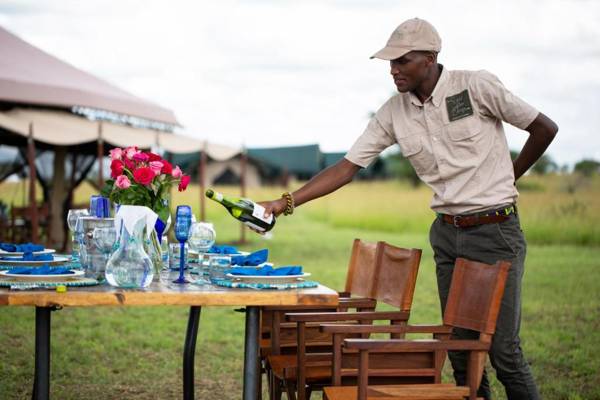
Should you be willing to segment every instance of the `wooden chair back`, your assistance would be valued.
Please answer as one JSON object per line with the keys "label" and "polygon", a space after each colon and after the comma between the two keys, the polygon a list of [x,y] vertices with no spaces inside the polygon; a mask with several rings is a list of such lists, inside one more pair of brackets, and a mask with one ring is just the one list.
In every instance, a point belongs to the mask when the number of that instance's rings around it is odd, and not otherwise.
{"label": "wooden chair back", "polygon": [[[509,269],[511,264],[506,261],[499,261],[495,264],[491,265],[460,258],[456,260],[447,303],[443,318],[445,328],[458,327],[480,331],[479,340],[420,340],[416,341],[402,340],[380,340],[348,339],[343,342],[347,353],[342,359],[342,368],[336,371],[335,383],[339,385],[343,369],[359,367],[358,388],[336,386],[325,389],[328,400],[344,399],[350,394],[361,400],[382,397],[389,399],[438,398],[439,393],[448,393],[448,399],[476,398],[476,393],[481,381],[486,355],[490,347]],[[441,373],[446,352],[460,350],[468,351],[467,387],[450,387],[441,383]],[[372,386],[384,384],[379,378],[404,377],[415,375],[423,376],[423,372],[435,379],[433,384],[414,386]]]}
{"label": "wooden chair back", "polygon": [[[31,217],[31,209],[29,206],[21,207],[17,207],[13,205],[11,208],[10,228],[11,232],[11,241],[15,243],[31,241],[31,227],[30,223]],[[37,213],[40,232],[39,238],[45,235],[47,240],[49,235],[50,208],[47,202],[38,207]]]}
{"label": "wooden chair back", "polygon": [[457,258],[455,265],[443,319],[445,325],[473,330],[490,335],[494,333],[506,279],[511,262],[500,261],[493,265],[486,264],[461,258]]}
{"label": "wooden chair back", "polygon": [[355,238],[353,245],[348,271],[345,291],[353,295],[374,299],[397,308],[402,311],[410,311],[412,303],[418,270],[422,251],[418,249],[408,249],[397,247],[382,241],[375,243],[366,242]]}

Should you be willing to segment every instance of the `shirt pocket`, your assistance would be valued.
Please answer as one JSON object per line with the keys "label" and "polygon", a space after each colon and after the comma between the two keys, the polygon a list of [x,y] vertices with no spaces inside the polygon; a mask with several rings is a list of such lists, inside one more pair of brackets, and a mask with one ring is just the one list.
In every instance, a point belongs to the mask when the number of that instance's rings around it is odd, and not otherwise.
{"label": "shirt pocket", "polygon": [[464,164],[464,161],[479,157],[484,153],[487,146],[485,135],[483,133],[482,124],[480,119],[476,117],[471,117],[448,123],[445,129],[447,137],[447,143],[449,156],[455,159],[460,164]]}
{"label": "shirt pocket", "polygon": [[423,146],[422,138],[420,134],[415,134],[405,137],[401,137],[397,139],[399,145],[403,156],[408,159],[418,175],[422,173],[427,169],[426,155]]}

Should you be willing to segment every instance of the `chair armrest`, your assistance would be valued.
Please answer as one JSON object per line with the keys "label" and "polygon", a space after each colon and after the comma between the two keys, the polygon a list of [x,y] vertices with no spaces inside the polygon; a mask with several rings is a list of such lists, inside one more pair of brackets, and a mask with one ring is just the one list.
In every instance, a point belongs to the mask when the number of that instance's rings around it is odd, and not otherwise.
{"label": "chair armrest", "polygon": [[359,321],[390,320],[408,320],[409,316],[409,312],[400,311],[394,312],[379,312],[375,311],[373,312],[335,312],[313,313],[285,313],[286,320],[292,322],[323,322],[346,321],[352,320]]}
{"label": "chair armrest", "polygon": [[348,297],[344,298],[339,298],[339,303],[338,308],[352,308],[363,309],[368,308],[375,309],[377,302],[376,300],[368,298],[353,298]]}
{"label": "chair armrest", "polygon": [[490,344],[477,340],[413,340],[397,339],[383,340],[361,339],[344,339],[344,346],[349,349],[366,350],[370,352],[416,352],[420,351],[451,350],[463,351],[467,350],[482,351],[486,351],[490,349]]}
{"label": "chair armrest", "polygon": [[452,333],[452,327],[441,325],[372,325],[328,324],[321,324],[319,329],[323,332],[332,333],[346,333],[350,334],[355,333],[430,333],[434,334],[439,333]]}

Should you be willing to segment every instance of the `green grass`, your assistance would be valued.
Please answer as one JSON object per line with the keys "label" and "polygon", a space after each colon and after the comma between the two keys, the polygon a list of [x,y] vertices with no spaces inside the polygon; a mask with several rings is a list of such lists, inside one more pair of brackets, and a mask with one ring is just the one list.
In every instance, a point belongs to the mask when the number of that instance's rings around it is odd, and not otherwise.
{"label": "green grass", "polygon": [[[596,181],[572,195],[560,190],[561,183],[557,178],[533,179],[537,186],[536,191],[523,191],[520,201],[524,229],[530,243],[523,286],[522,346],[545,399],[600,399],[600,250],[596,225],[600,222],[599,188]],[[188,311],[185,307],[99,307],[95,308],[67,308],[53,313],[52,340],[52,397],[63,399],[163,399],[180,397],[182,376],[181,358]],[[433,214],[428,210],[429,194],[425,188],[414,190],[400,183],[355,183],[328,197],[299,208],[293,216],[279,218],[272,239],[268,240],[249,232],[247,250],[269,247],[271,260],[278,264],[300,264],[319,281],[333,288],[342,289],[352,241],[356,236],[368,240],[385,240],[398,246],[423,248],[423,254],[411,316],[413,323],[440,323],[440,315],[432,254],[426,236]],[[241,392],[244,317],[230,308],[204,308],[202,312],[197,350],[196,383],[198,398],[238,399]],[[20,399],[31,396],[34,342],[34,312],[32,307],[0,307],[0,399]],[[209,204],[207,211],[217,230],[219,243],[239,238],[239,226],[218,204]],[[196,186],[187,192],[175,194],[174,204],[187,203],[197,206],[199,194]],[[282,189],[250,190],[249,196],[257,200],[278,196]],[[505,399],[501,385],[493,380],[494,398]],[[77,194],[76,202],[84,201],[90,192],[83,190]],[[237,188],[218,188],[227,193],[236,194]]]}

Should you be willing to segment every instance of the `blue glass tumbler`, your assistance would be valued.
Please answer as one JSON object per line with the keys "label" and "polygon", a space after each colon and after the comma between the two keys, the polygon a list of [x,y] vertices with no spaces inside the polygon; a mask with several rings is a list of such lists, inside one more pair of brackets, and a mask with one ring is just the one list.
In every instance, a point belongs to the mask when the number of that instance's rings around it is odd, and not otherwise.
{"label": "blue glass tumbler", "polygon": [[184,277],[184,269],[186,260],[185,257],[185,244],[189,237],[189,233],[192,222],[192,211],[190,206],[185,205],[177,206],[175,223],[174,227],[176,239],[180,242],[180,256],[179,275],[178,279],[174,280],[173,283],[181,284],[190,283]]}

